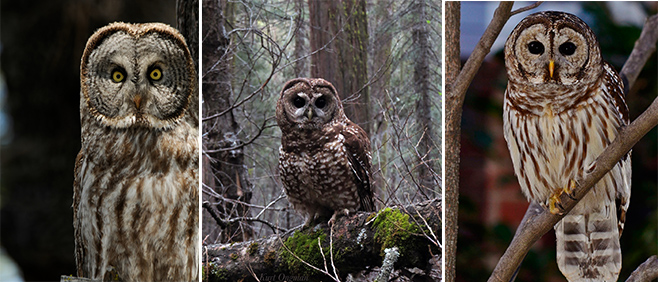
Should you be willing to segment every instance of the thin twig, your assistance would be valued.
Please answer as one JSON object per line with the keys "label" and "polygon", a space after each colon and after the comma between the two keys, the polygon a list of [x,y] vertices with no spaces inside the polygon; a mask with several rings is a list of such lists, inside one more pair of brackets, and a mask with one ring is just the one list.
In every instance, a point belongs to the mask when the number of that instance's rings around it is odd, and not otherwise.
{"label": "thin twig", "polygon": [[287,251],[291,254],[298,260],[303,263],[307,266],[330,277],[333,280],[337,282],[340,282],[340,280],[335,277],[334,277],[329,273],[312,265],[298,257],[295,253],[290,250],[287,245],[284,244],[284,243],[278,235],[277,238],[285,249]]}
{"label": "thin twig", "polygon": [[516,15],[516,14],[520,13],[533,9],[537,7],[544,2],[542,1],[538,1],[533,4],[520,8],[511,12],[510,16]]}

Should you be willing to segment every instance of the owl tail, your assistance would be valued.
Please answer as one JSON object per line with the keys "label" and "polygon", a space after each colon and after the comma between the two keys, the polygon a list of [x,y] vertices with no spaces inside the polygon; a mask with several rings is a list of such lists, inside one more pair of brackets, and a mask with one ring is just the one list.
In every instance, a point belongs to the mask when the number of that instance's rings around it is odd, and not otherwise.
{"label": "owl tail", "polygon": [[557,262],[560,270],[568,281],[617,281],[621,266],[621,254],[616,209],[613,202],[597,211],[581,214],[569,214],[556,224],[555,228],[557,240]]}

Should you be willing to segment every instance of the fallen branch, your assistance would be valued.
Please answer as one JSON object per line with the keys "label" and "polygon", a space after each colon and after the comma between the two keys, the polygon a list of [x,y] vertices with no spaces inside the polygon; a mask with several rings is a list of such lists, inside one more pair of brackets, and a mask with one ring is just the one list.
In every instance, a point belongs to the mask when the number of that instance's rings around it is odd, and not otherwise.
{"label": "fallen branch", "polygon": [[[209,281],[252,281],[284,278],[294,280],[290,277],[330,280],[328,276],[313,268],[326,270],[322,272],[333,272],[331,276],[338,275],[343,282],[347,275],[380,266],[385,255],[384,249],[396,247],[400,250],[400,258],[395,264],[395,268],[420,268],[429,274],[431,267],[428,263],[433,254],[441,253],[439,247],[421,233],[428,227],[414,223],[420,215],[435,234],[440,234],[441,226],[440,201],[436,199],[421,203],[407,206],[402,209],[395,208],[382,210],[375,213],[360,213],[348,216],[339,217],[332,230],[323,223],[311,228],[280,234],[276,234],[266,238],[232,244],[224,244],[204,246],[204,271],[210,275]],[[297,249],[310,249],[311,245],[318,252],[310,254],[298,252],[291,255]],[[332,266],[333,270],[325,267],[325,262]],[[314,266],[308,268],[301,260]]]}

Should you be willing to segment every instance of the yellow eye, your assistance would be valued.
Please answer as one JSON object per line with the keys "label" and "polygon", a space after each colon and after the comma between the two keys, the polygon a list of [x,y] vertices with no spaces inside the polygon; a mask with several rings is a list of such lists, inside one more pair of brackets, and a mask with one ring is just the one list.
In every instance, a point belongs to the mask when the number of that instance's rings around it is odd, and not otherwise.
{"label": "yellow eye", "polygon": [[114,82],[122,82],[125,78],[124,74],[120,71],[116,70],[112,73],[112,78]]}
{"label": "yellow eye", "polygon": [[150,73],[150,77],[151,79],[156,81],[161,79],[162,78],[162,74],[160,69],[158,68],[154,68]]}

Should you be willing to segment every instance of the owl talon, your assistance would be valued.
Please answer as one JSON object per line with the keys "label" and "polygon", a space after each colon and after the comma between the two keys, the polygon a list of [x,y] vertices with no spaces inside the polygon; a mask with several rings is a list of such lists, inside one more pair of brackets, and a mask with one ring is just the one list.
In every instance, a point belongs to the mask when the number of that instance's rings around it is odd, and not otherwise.
{"label": "owl talon", "polygon": [[562,215],[564,209],[560,202],[559,198],[559,194],[556,193],[549,198],[548,202],[549,210],[552,214],[557,215]]}
{"label": "owl talon", "polygon": [[343,210],[339,210],[335,211],[328,223],[330,227],[332,227],[336,221],[339,215],[343,215],[348,216],[350,212],[349,211],[348,209],[341,209]]}
{"label": "owl talon", "polygon": [[574,191],[576,184],[574,180],[570,179],[569,182],[569,184],[564,188],[563,193],[566,193],[568,197],[572,199],[572,200],[576,200],[574,193]]}
{"label": "owl talon", "polygon": [[573,193],[576,185],[575,181],[569,179],[569,182],[563,189],[556,193],[551,196],[548,201],[549,210],[552,214],[559,215],[563,215],[564,208],[560,201],[560,196],[565,193],[571,200],[576,200]]}

